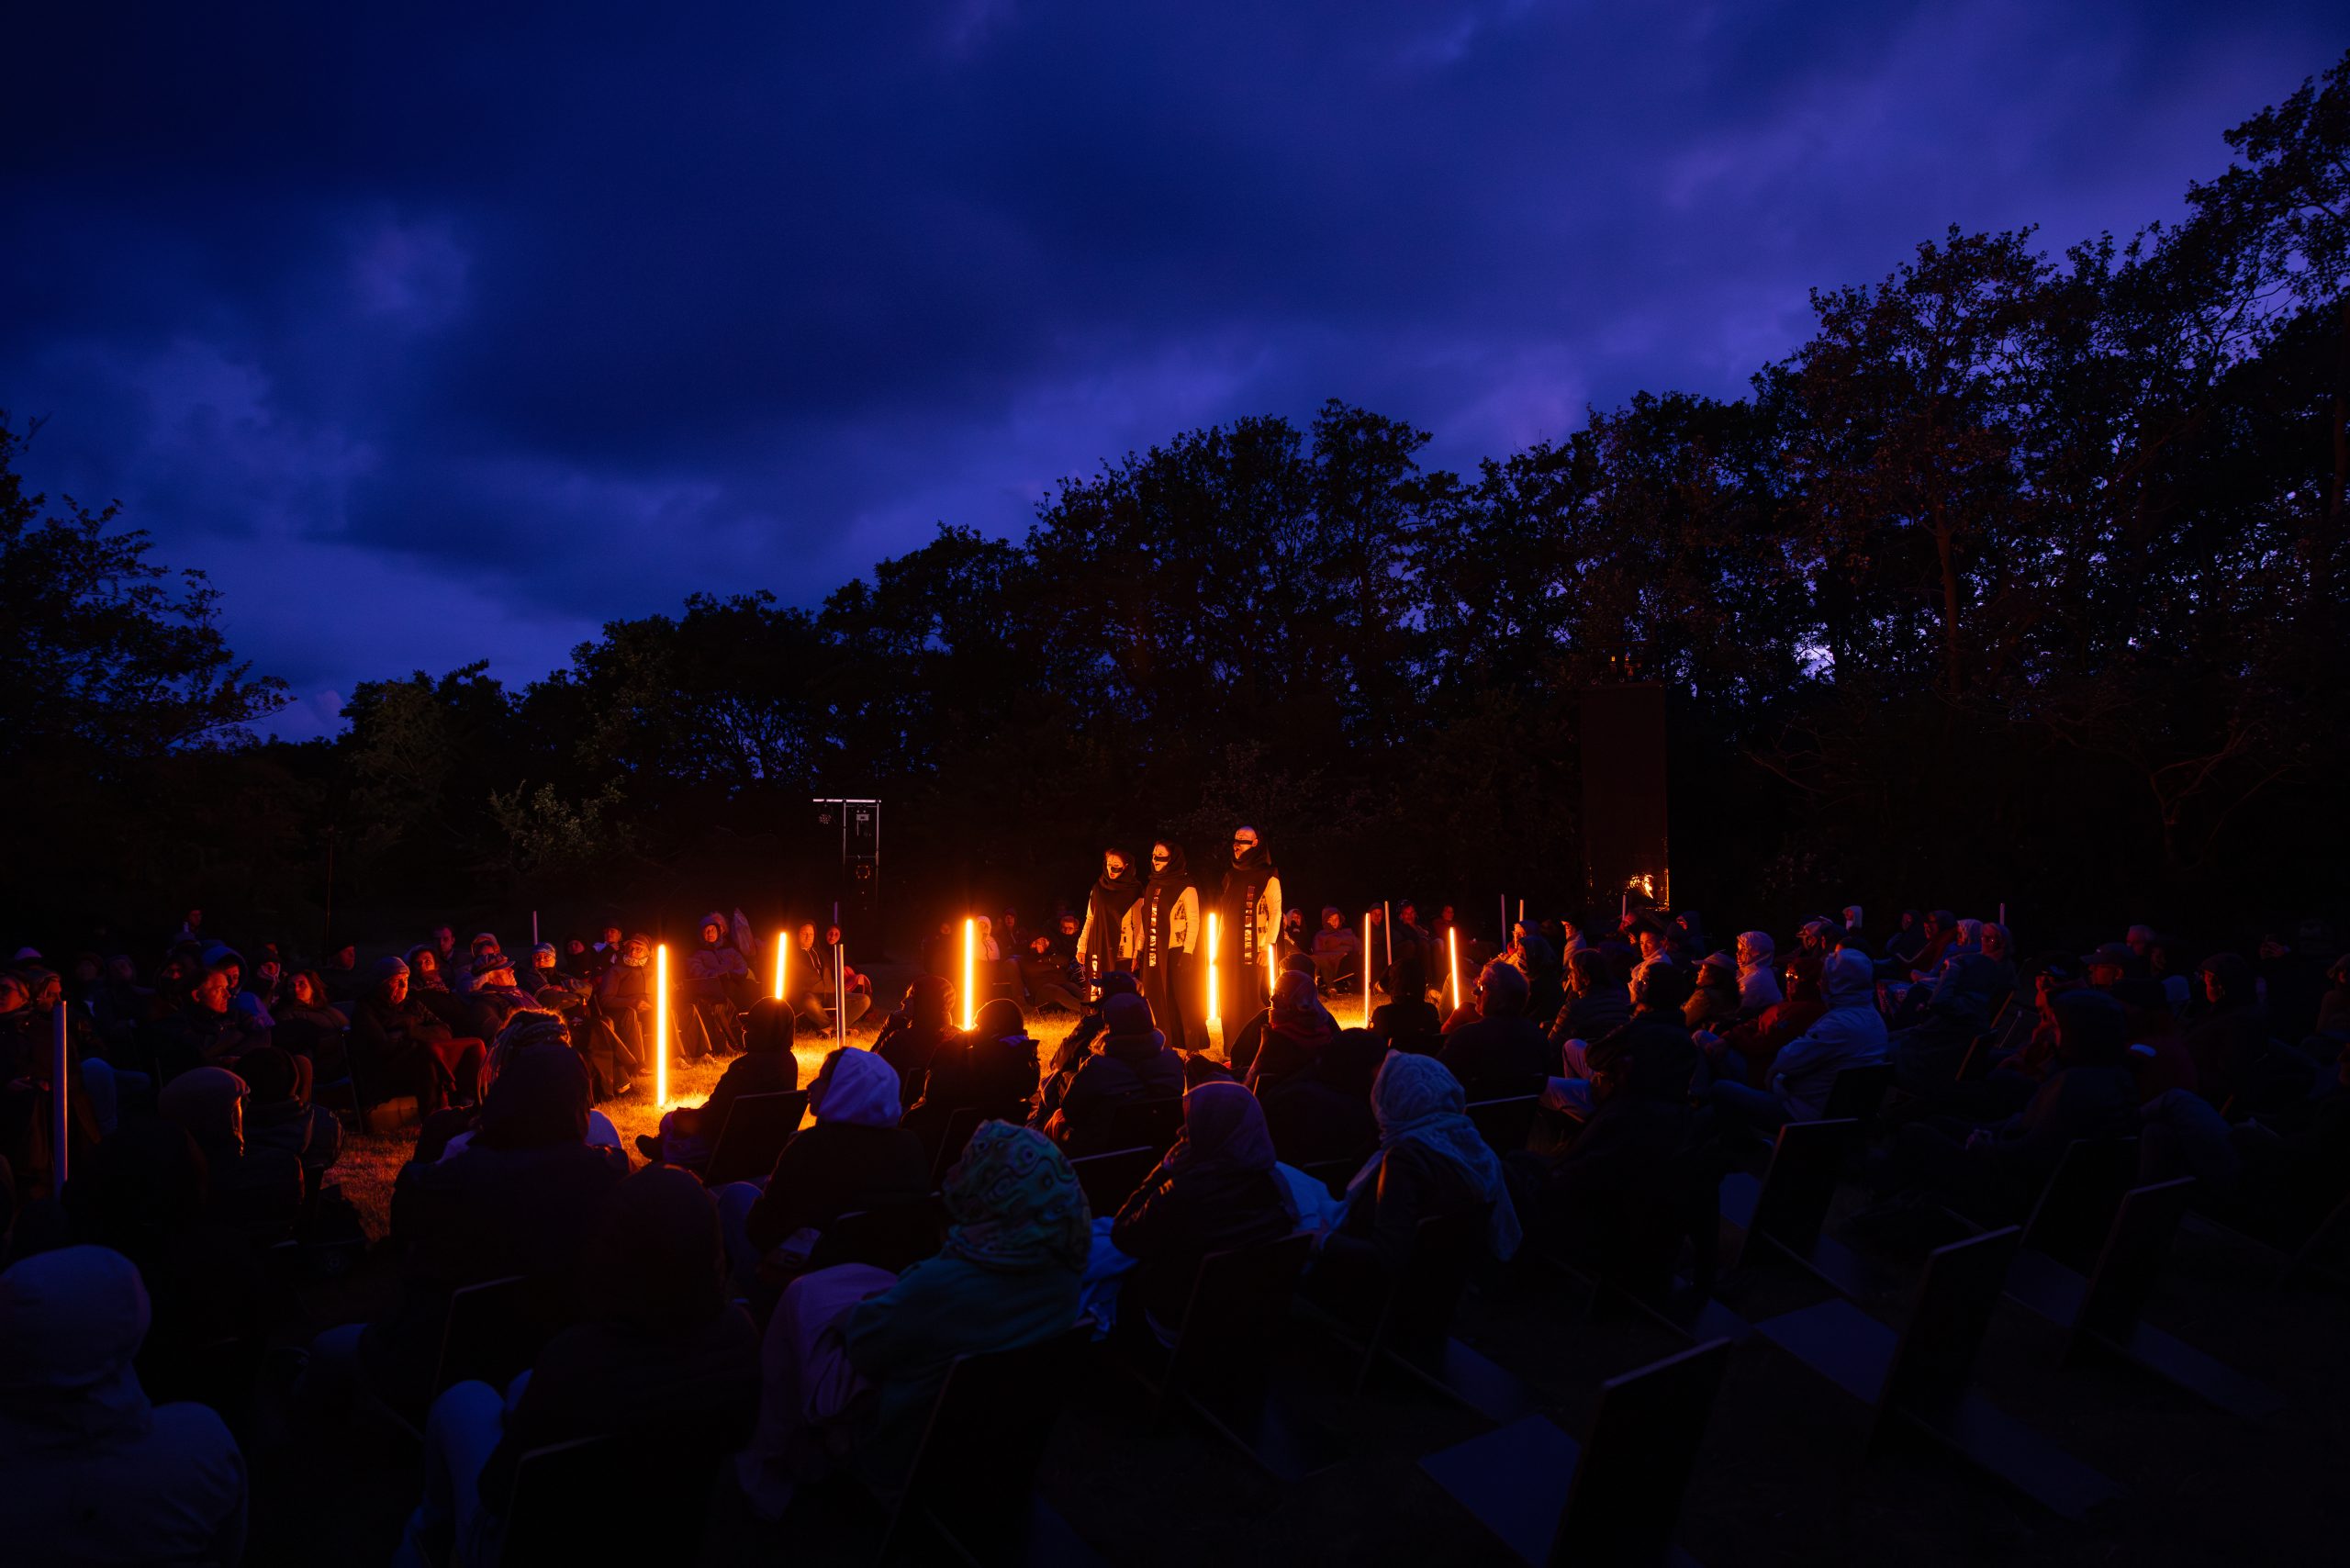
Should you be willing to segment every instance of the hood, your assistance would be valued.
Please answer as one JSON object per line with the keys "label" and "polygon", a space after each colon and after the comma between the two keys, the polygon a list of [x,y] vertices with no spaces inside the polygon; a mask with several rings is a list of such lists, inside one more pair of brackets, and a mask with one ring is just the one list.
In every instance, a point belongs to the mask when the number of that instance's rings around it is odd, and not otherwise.
{"label": "hood", "polygon": [[1823,996],[1830,1008],[1871,1004],[1874,988],[1874,971],[1873,962],[1857,949],[1841,949],[1826,958],[1822,964],[1821,985]]}
{"label": "hood", "polygon": [[1106,895],[1130,896],[1139,892],[1143,880],[1140,867],[1135,857],[1115,846],[1105,846],[1104,855],[1116,852],[1125,859],[1124,874],[1113,878],[1105,868],[1097,877],[1095,888]]}
{"label": "hood", "polygon": [[1159,888],[1186,886],[1190,882],[1185,854],[1181,844],[1169,841],[1155,841],[1165,844],[1169,855],[1169,865],[1163,869],[1153,869],[1147,881],[1149,886]]}
{"label": "hood", "polygon": [[831,1054],[810,1091],[810,1107],[819,1122],[877,1127],[895,1127],[899,1123],[902,1109],[900,1077],[889,1061],[868,1050],[841,1047]]}
{"label": "hood", "polygon": [[150,1304],[137,1268],[122,1254],[96,1246],[73,1246],[34,1255],[0,1272],[0,1461],[103,1440],[131,1440],[148,1430],[152,1413],[131,1364],[151,1326]]}

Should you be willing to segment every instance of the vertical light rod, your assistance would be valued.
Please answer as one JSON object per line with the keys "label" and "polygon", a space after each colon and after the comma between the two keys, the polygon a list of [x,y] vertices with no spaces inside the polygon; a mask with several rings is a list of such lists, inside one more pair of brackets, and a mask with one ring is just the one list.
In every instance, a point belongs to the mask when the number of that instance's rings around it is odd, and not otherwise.
{"label": "vertical light rod", "polygon": [[1372,962],[1372,939],[1371,914],[1367,910],[1364,919],[1363,944],[1363,1027],[1368,1031],[1371,1019]]}
{"label": "vertical light rod", "polygon": [[773,998],[780,1002],[786,998],[786,979],[789,933],[788,927],[778,933],[777,943],[777,954],[773,982]]}
{"label": "vertical light rod", "polygon": [[1208,967],[1207,973],[1206,1018],[1213,1025],[1220,1019],[1217,954],[1219,931],[1217,914],[1210,913],[1207,918]]}
{"label": "vertical light rod", "polygon": [[668,1077],[669,1046],[669,993],[667,948],[666,943],[657,946],[655,951],[655,1107],[666,1108],[669,1102]]}
{"label": "vertical light rod", "polygon": [[1450,980],[1452,996],[1452,1011],[1458,1012],[1461,1001],[1457,937],[1457,927],[1448,927],[1448,936]]}
{"label": "vertical light rod", "polygon": [[964,927],[963,954],[963,1028],[968,1032],[976,1026],[977,954],[976,944],[976,918],[967,917]]}
{"label": "vertical light rod", "polygon": [[834,951],[836,1000],[835,1016],[836,1022],[836,1043],[841,1047],[845,1047],[845,943],[836,943]]}

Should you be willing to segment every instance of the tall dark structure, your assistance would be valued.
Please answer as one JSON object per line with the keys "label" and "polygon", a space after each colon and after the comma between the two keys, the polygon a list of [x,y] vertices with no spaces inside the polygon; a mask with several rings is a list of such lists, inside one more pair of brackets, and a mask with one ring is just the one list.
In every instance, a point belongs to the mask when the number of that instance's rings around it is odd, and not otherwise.
{"label": "tall dark structure", "polygon": [[1664,689],[1653,681],[1588,688],[1581,700],[1582,838],[1589,911],[1598,920],[1630,888],[1641,889],[1659,904],[1671,904]]}
{"label": "tall dark structure", "polygon": [[839,875],[832,891],[845,928],[870,949],[877,949],[880,940],[879,904],[880,812],[878,799],[815,799],[820,828],[837,834],[840,854]]}

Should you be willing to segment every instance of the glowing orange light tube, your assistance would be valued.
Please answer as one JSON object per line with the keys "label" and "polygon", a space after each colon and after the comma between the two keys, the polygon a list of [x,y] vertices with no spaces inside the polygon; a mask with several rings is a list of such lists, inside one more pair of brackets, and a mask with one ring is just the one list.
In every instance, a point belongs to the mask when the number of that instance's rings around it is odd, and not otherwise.
{"label": "glowing orange light tube", "polygon": [[1372,939],[1371,913],[1367,910],[1364,919],[1363,946],[1363,1026],[1367,1031],[1371,1026],[1372,1005]]}
{"label": "glowing orange light tube", "polygon": [[1208,957],[1206,1009],[1207,1020],[1212,1025],[1219,1021],[1217,947],[1219,932],[1217,915],[1212,913],[1207,916],[1207,936]]}
{"label": "glowing orange light tube", "polygon": [[1448,927],[1448,935],[1450,982],[1452,993],[1452,1009],[1457,1012],[1461,1004],[1460,985],[1458,958],[1457,927]]}
{"label": "glowing orange light tube", "polygon": [[774,998],[779,1002],[786,998],[786,969],[789,948],[789,928],[778,934],[777,945],[777,956],[773,987]]}
{"label": "glowing orange light tube", "polygon": [[964,929],[963,958],[964,990],[963,994],[963,1027],[967,1032],[976,1027],[976,919],[967,917]]}
{"label": "glowing orange light tube", "polygon": [[656,1106],[665,1108],[669,1103],[668,1077],[669,997],[667,948],[666,944],[660,944],[655,949],[655,1014],[654,1047],[655,1080],[655,1096]]}

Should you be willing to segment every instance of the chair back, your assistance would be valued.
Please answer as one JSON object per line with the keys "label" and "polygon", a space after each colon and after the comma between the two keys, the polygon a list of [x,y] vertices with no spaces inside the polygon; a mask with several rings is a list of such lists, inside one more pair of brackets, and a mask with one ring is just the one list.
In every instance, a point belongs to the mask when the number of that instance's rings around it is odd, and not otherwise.
{"label": "chair back", "polygon": [[431,1391],[435,1394],[458,1381],[478,1380],[501,1389],[519,1372],[530,1367],[547,1335],[529,1276],[509,1275],[459,1288],[451,1294]]}
{"label": "chair back", "polygon": [[1491,1255],[1487,1239],[1491,1217],[1491,1205],[1477,1204],[1426,1216],[1417,1223],[1412,1248],[1395,1278],[1382,1336],[1383,1343],[1420,1349],[1442,1340],[1448,1333],[1460,1301],[1478,1267]]}
{"label": "chair back", "polygon": [[2184,1177],[2133,1189],[2124,1195],[2096,1264],[2087,1280],[2074,1329],[2118,1341],[2127,1339],[2158,1279],[2169,1245],[2192,1197],[2195,1179]]}
{"label": "chair back", "polygon": [[1936,1249],[1930,1255],[1911,1317],[1901,1333],[1879,1395],[1878,1411],[1904,1406],[1930,1411],[1948,1410],[1967,1389],[1975,1355],[2003,1287],[2022,1232],[2010,1226]]}
{"label": "chair back", "polygon": [[2024,1229],[2020,1245],[2046,1254],[2079,1273],[2087,1273],[2108,1237],[2123,1196],[2136,1184],[2140,1142],[2135,1137],[2074,1140],[2039,1197]]}
{"label": "chair back", "polygon": [[1292,1295],[1312,1252],[1313,1237],[1302,1231],[1248,1246],[1208,1254],[1202,1260],[1160,1391],[1161,1403],[1182,1391],[1252,1392],[1262,1388],[1275,1347],[1289,1318]]}
{"label": "chair back", "polygon": [[1162,1152],[1145,1146],[1117,1149],[1069,1161],[1085,1194],[1091,1214],[1097,1218],[1114,1217],[1163,1158]]}
{"label": "chair back", "polygon": [[809,1271],[854,1261],[898,1272],[937,1254],[944,1232],[943,1219],[936,1199],[927,1196],[842,1214],[823,1226],[806,1263]]}
{"label": "chair back", "polygon": [[949,1115],[933,1160],[931,1177],[934,1189],[943,1184],[946,1175],[959,1159],[978,1128],[986,1118],[979,1107],[957,1107]]}
{"label": "chair back", "polygon": [[1835,1075],[1821,1120],[1854,1119],[1865,1123],[1874,1118],[1886,1092],[1893,1085],[1895,1070],[1889,1061],[1845,1067]]}
{"label": "chair back", "polygon": [[1729,1359],[1729,1340],[1718,1338],[1606,1382],[1573,1476],[1549,1560],[1557,1568],[1571,1562],[1661,1564],[1669,1561],[1672,1536]]}
{"label": "chair back", "polygon": [[1128,1101],[1112,1107],[1107,1147],[1117,1149],[1147,1148],[1161,1156],[1173,1145],[1183,1127],[1182,1098],[1177,1095]]}
{"label": "chair back", "polygon": [[1865,1134],[1861,1121],[1850,1118],[1785,1124],[1779,1129],[1750,1222],[1750,1235],[1766,1237],[1799,1255],[1807,1255],[1816,1244],[1845,1162],[1860,1147]]}
{"label": "chair back", "polygon": [[1534,1094],[1470,1103],[1464,1111],[1488,1146],[1499,1156],[1527,1148],[1539,1097]]}
{"label": "chair back", "polygon": [[738,1096],[730,1103],[703,1178],[711,1187],[768,1174],[783,1148],[799,1128],[805,1116],[808,1096],[804,1090]]}
{"label": "chair back", "polygon": [[947,1536],[968,1560],[986,1563],[1020,1562],[1036,1473],[1076,1377],[1079,1360],[1090,1343],[1091,1327],[1082,1325],[1032,1346],[956,1358],[929,1414],[907,1482],[900,1495],[881,1556],[886,1561],[901,1529],[916,1515]]}

